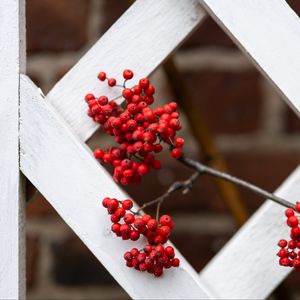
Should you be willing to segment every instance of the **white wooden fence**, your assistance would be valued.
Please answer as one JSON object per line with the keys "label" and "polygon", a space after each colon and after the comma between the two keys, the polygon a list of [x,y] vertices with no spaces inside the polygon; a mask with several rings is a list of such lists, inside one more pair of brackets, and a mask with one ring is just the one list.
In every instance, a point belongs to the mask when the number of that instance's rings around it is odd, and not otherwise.
{"label": "white wooden fence", "polygon": [[[279,267],[274,253],[277,240],[286,233],[282,216],[283,209],[276,204],[267,201],[206,267],[201,273],[197,274],[184,258],[179,255],[182,263],[179,269],[167,271],[159,280],[124,267],[121,253],[130,247],[132,243],[118,240],[109,231],[109,220],[99,205],[100,198],[106,196],[125,198],[124,193],[93,157],[85,142],[96,130],[96,126],[86,115],[82,98],[87,90],[98,94],[98,83],[94,76],[101,68],[111,74],[118,74],[125,68],[133,68],[138,78],[149,74],[200,24],[207,14],[211,15],[234,40],[245,54],[251,58],[259,69],[274,85],[298,115],[300,107],[300,21],[284,0],[226,0],[177,0],[138,0],[128,10],[108,31],[54,87],[46,98],[25,74],[24,33],[25,29],[24,10],[24,0],[0,0],[0,7],[0,110],[0,207],[1,211],[0,224],[0,299],[25,298],[24,253],[24,234],[23,227],[24,199],[22,195],[22,172],[48,200],[62,217],[132,298],[143,299],[215,299],[259,299],[266,298],[290,271]],[[300,168],[298,167],[275,193],[293,202],[299,201]],[[101,91],[113,97],[114,90]]]}

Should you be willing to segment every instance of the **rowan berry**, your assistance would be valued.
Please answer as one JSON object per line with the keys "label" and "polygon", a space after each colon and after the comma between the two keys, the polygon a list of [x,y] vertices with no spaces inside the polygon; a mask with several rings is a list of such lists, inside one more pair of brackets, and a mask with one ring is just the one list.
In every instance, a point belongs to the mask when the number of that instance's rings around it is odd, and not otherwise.
{"label": "rowan berry", "polygon": [[95,96],[92,94],[90,93],[86,95],[85,98],[86,101],[90,101],[95,99]]}
{"label": "rowan berry", "polygon": [[177,137],[177,138],[174,139],[175,146],[178,148],[179,148],[183,147],[184,143],[184,139],[182,138]]}
{"label": "rowan berry", "polygon": [[109,78],[108,81],[108,85],[112,87],[116,85],[116,79],[114,78]]}
{"label": "rowan berry", "polygon": [[139,239],[140,235],[140,233],[136,230],[132,230],[130,233],[130,239],[133,241],[135,241]]}
{"label": "rowan berry", "polygon": [[150,219],[147,223],[147,227],[152,231],[156,231],[157,227],[158,229],[158,224],[157,220],[153,219]]}
{"label": "rowan berry", "polygon": [[98,78],[100,81],[104,81],[106,78],[106,73],[105,72],[101,72],[98,74]]}
{"label": "rowan berry", "polygon": [[180,260],[177,258],[175,258],[172,260],[172,264],[174,267],[178,267],[180,263]]}
{"label": "rowan berry", "polygon": [[300,202],[296,202],[295,206],[295,210],[299,213],[300,213]]}
{"label": "rowan berry", "polygon": [[133,73],[131,70],[127,69],[126,68],[123,72],[123,78],[126,80],[132,79],[134,74]]}
{"label": "rowan berry", "polygon": [[183,154],[182,150],[179,148],[176,148],[172,149],[171,153],[172,157],[176,158],[174,159],[179,159]]}
{"label": "rowan berry", "polygon": [[285,212],[285,215],[288,217],[294,216],[294,210],[291,208],[287,208]]}
{"label": "rowan berry", "polygon": [[144,89],[147,89],[150,83],[150,81],[146,78],[142,78],[141,80],[140,78],[139,85],[140,87]]}

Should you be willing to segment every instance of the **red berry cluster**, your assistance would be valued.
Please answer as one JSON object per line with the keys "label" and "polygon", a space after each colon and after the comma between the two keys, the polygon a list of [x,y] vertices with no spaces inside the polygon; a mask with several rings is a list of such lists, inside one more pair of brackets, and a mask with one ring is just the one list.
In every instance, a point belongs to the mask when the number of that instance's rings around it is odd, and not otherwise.
{"label": "red berry cluster", "polygon": [[131,240],[135,241],[139,239],[141,235],[145,236],[148,242],[148,244],[140,251],[133,249],[129,252],[124,253],[127,267],[133,267],[138,270],[151,272],[156,276],[160,276],[163,272],[163,268],[175,267],[179,266],[179,259],[175,257],[174,249],[170,246],[165,247],[162,245],[167,242],[174,224],[170,216],[166,215],[161,216],[159,222],[147,214],[140,216],[131,211],[133,204],[132,200],[128,199],[119,202],[117,199],[107,197],[103,199],[102,204],[107,210],[111,217],[112,224],[111,229],[116,235],[124,240]]}
{"label": "red berry cluster", "polygon": [[[102,162],[110,164],[114,167],[113,177],[117,181],[124,185],[131,183],[139,183],[142,176],[148,173],[151,168],[156,169],[160,169],[161,165],[160,160],[156,159],[155,154],[163,151],[162,142],[166,143],[170,147],[172,157],[179,159],[183,154],[181,149],[184,145],[184,141],[181,137],[176,137],[176,132],[181,129],[177,107],[177,103],[173,102],[157,108],[153,110],[150,106],[154,101],[155,88],[146,77],[139,80],[139,84],[131,88],[125,88],[125,82],[133,77],[133,72],[127,69],[123,71],[124,83],[122,89],[122,96],[125,101],[123,106],[117,105],[115,101],[109,99],[105,96],[101,96],[97,98],[92,94],[86,94],[85,99],[89,107],[88,114],[95,122],[99,123],[104,131],[109,135],[113,136],[118,146],[110,147],[105,150],[98,148],[94,149],[94,156]],[[107,79],[105,72],[100,72],[98,76],[99,80],[104,82],[106,79],[109,86],[116,86],[116,80],[113,78]]]}
{"label": "red berry cluster", "polygon": [[286,209],[285,214],[287,218],[287,225],[291,228],[290,232],[290,236],[291,240],[287,241],[288,240],[283,239],[278,242],[278,246],[281,248],[277,254],[279,257],[279,265],[287,267],[293,267],[295,270],[300,271],[300,236],[299,217],[295,216],[295,212],[300,213],[300,202],[296,202],[295,209],[290,208]]}

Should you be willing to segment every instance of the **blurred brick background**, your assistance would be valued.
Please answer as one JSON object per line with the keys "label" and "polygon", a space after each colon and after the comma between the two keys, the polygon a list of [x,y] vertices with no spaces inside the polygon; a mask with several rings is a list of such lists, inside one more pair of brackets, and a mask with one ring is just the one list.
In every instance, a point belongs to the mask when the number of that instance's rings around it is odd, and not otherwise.
{"label": "blurred brick background", "polygon": [[[245,57],[215,23],[212,19],[207,18],[203,25],[177,50],[175,58],[193,95],[204,114],[205,120],[214,134],[216,143],[229,165],[231,173],[273,191],[300,162],[300,121],[272,87],[258,72],[250,61]],[[41,196],[37,196],[27,207],[27,282],[29,299],[127,299],[128,297],[82,243]],[[64,75],[89,48],[115,21],[128,8],[127,1],[115,0],[27,0],[27,29],[28,75],[47,93],[56,81]],[[210,180],[205,177],[195,185],[193,192],[186,196],[177,195],[164,205],[163,209],[172,213],[176,221],[176,229],[172,239],[178,247],[196,269],[200,270],[236,231],[236,226]],[[141,186],[127,189],[129,193],[140,202],[153,199],[165,190],[172,181],[186,177],[190,173],[175,162],[166,158],[165,166],[163,170],[147,176]],[[170,101],[173,96],[163,72],[160,68],[151,76],[158,87],[159,98]],[[251,214],[261,203],[261,199],[241,189],[240,194]],[[299,279],[293,274],[285,280],[293,299],[299,298]],[[186,125],[183,134],[188,142],[186,150],[194,156],[201,154]],[[92,147],[100,143],[102,138],[101,132],[89,142]],[[297,13],[300,13],[299,1],[289,1]]]}

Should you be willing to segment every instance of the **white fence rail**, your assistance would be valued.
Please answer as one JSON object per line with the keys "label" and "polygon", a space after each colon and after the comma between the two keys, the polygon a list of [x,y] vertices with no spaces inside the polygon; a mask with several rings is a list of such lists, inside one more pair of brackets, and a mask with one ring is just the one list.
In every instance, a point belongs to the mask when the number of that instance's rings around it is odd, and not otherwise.
{"label": "white fence rail", "polygon": [[21,179],[19,169],[18,131],[19,115],[19,75],[20,71],[24,72],[25,59],[24,50],[24,1],[0,0],[0,92],[1,96],[0,107],[0,208],[1,215],[0,218],[0,249],[1,253],[0,270],[0,295],[1,299],[25,298],[25,279],[24,252],[23,211],[24,201],[22,190]]}

